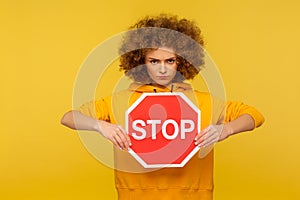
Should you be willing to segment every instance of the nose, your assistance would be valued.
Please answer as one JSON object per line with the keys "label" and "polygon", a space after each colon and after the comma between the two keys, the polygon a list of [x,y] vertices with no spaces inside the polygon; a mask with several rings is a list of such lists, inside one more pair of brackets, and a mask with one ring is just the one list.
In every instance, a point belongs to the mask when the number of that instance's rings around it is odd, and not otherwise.
{"label": "nose", "polygon": [[159,68],[159,73],[164,74],[167,72],[167,69],[164,63],[162,63]]}

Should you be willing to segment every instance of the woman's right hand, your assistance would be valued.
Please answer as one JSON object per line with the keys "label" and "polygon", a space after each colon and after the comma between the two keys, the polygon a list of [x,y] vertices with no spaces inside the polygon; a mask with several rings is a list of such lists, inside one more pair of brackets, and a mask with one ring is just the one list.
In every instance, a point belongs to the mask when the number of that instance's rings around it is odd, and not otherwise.
{"label": "woman's right hand", "polygon": [[96,131],[100,133],[106,138],[111,141],[114,145],[123,150],[127,149],[128,150],[131,145],[130,139],[128,135],[125,131],[120,125],[112,124],[108,122],[100,120],[87,116],[76,110],[72,110],[66,113],[65,113],[61,120],[61,123],[66,126],[72,129],[79,130],[85,130]]}
{"label": "woman's right hand", "polygon": [[106,138],[111,141],[114,145],[120,149],[124,150],[128,150],[131,145],[130,137],[128,135],[124,129],[119,125],[113,124],[105,121],[99,120],[98,121],[98,129],[97,131],[103,135]]}

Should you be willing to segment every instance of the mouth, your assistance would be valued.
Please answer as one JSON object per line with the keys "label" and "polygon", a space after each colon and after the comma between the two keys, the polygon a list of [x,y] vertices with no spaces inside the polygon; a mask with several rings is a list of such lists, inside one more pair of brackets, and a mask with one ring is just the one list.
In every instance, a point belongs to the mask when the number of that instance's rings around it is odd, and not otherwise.
{"label": "mouth", "polygon": [[164,80],[168,79],[168,76],[156,76],[159,78],[157,79]]}

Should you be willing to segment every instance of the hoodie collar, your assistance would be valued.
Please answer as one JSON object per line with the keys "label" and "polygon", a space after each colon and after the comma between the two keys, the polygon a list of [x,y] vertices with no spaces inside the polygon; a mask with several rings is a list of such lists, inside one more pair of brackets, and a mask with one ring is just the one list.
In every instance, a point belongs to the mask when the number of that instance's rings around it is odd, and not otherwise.
{"label": "hoodie collar", "polygon": [[131,91],[140,92],[138,93],[151,92],[183,92],[188,90],[192,90],[192,88],[190,84],[186,83],[173,83],[168,87],[158,85],[148,84],[143,84],[135,82],[131,84],[129,88]]}

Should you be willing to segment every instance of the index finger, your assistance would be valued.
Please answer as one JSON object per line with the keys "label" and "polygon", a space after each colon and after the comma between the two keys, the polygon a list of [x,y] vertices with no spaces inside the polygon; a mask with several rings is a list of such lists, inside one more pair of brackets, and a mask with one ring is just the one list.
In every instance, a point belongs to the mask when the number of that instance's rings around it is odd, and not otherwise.
{"label": "index finger", "polygon": [[120,125],[118,125],[118,126],[122,132],[122,134],[123,132],[125,136],[127,141],[129,144],[130,147],[132,144],[129,136],[124,128]]}
{"label": "index finger", "polygon": [[209,132],[211,126],[206,127],[205,129],[201,130],[199,134],[197,134],[197,137],[196,135],[195,140],[199,140],[201,138],[206,134]]}

